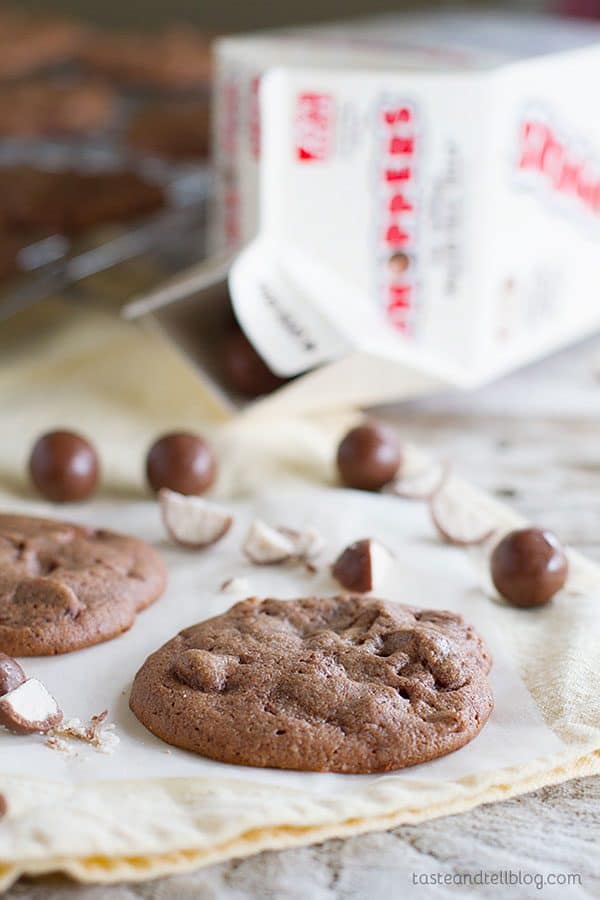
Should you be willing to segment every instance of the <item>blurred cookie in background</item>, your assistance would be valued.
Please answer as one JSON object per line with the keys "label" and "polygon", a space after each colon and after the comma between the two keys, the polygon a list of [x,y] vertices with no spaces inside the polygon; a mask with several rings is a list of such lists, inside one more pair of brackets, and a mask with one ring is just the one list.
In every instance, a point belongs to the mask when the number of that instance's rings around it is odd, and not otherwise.
{"label": "blurred cookie in background", "polygon": [[[0,4],[0,283],[0,320],[55,289],[53,278],[65,261],[92,247],[99,251],[80,268],[64,268],[64,278],[73,283],[92,270],[102,271],[147,254],[148,248],[169,247],[159,265],[180,268],[194,259],[202,242],[208,189],[205,169],[209,140],[210,36],[187,26],[125,32],[98,29],[41,13],[29,14]],[[17,286],[16,302],[10,293],[16,275],[27,275]],[[123,235],[127,239],[113,247],[113,238]],[[163,224],[159,213],[164,212],[169,224]],[[177,215],[185,205],[186,215]]]}
{"label": "blurred cookie in background", "polygon": [[166,203],[165,193],[162,187],[143,178],[133,171],[123,170],[106,172],[84,173],[67,171],[63,173],[62,184],[55,189],[61,199],[61,207],[57,207],[56,222],[62,224],[62,231],[67,234],[79,234],[100,225],[134,220],[161,209]]}
{"label": "blurred cookie in background", "polygon": [[197,101],[156,103],[143,108],[131,121],[126,131],[125,140],[128,146],[141,154],[159,157],[173,161],[180,161],[206,159],[209,153],[210,135],[210,109],[208,101]]}
{"label": "blurred cookie in background", "polygon": [[166,202],[165,193],[160,186],[146,180],[134,172],[126,170],[97,172],[82,172],[71,170],[49,171],[26,166],[8,166],[0,169],[0,218],[11,231],[15,228],[26,233],[59,233],[77,235],[99,225],[132,220],[160,209]]}
{"label": "blurred cookie in background", "polygon": [[122,85],[181,90],[192,90],[208,86],[211,75],[211,61],[210,44],[212,37],[187,26],[171,26],[162,31],[145,33],[133,32],[126,33],[94,32],[82,46],[79,58],[87,69]]}
{"label": "blurred cookie in background", "polygon": [[14,10],[0,9],[0,78],[10,78],[28,75],[51,66],[55,66],[75,58],[79,48],[83,42],[86,30],[81,24],[56,18],[46,18],[37,14],[27,14]]}
{"label": "blurred cookie in background", "polygon": [[36,81],[0,87],[0,137],[48,137],[58,135],[84,135],[102,130],[109,125],[115,113],[117,98],[113,89],[106,84],[90,83],[67,85]]}

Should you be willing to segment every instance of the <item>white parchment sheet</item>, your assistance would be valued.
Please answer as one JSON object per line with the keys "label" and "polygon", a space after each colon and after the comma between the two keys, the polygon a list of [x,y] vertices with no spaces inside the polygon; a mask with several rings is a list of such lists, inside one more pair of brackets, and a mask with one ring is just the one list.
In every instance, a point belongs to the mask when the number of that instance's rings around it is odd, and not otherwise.
{"label": "white parchment sheet", "polygon": [[[28,674],[42,679],[61,704],[66,716],[86,719],[107,707],[121,742],[110,756],[76,744],[77,756],[71,757],[46,747],[42,736],[15,736],[0,732],[0,773],[78,782],[137,778],[215,776],[286,785],[317,793],[336,793],[382,776],[348,776],[263,770],[220,764],[169,746],[147,732],[128,709],[128,694],[133,677],[147,656],[184,627],[221,612],[241,597],[220,592],[222,581],[235,575],[248,580],[251,595],[285,598],[336,592],[337,588],[329,573],[329,564],[349,541],[375,536],[394,551],[397,560],[380,595],[391,600],[460,612],[477,627],[490,645],[494,659],[491,677],[496,707],[481,734],[466,747],[446,757],[404,771],[399,777],[449,780],[524,763],[562,750],[565,745],[546,725],[511,662],[510,647],[506,646],[494,615],[495,603],[484,591],[471,553],[442,543],[433,528],[426,504],[380,495],[303,486],[280,491],[268,490],[253,500],[229,504],[236,515],[234,527],[221,543],[202,552],[177,548],[165,535],[157,503],[150,500],[99,500],[62,512],[62,518],[128,532],[156,544],[168,564],[169,582],[166,594],[151,608],[140,614],[132,630],[113,641],[63,656],[22,660]],[[316,526],[327,541],[316,576],[298,567],[256,567],[246,561],[240,549],[249,523],[257,516],[273,525]],[[24,512],[57,515],[43,503],[28,504]]]}

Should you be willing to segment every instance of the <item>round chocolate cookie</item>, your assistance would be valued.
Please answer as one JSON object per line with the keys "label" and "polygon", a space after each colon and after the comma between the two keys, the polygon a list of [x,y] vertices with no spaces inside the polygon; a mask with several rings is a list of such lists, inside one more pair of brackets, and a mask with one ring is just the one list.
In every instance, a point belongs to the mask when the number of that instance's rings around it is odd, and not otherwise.
{"label": "round chocolate cookie", "polygon": [[96,530],[57,521],[21,515],[0,515],[0,651],[13,656],[51,655],[68,652],[108,640],[127,630],[133,625],[137,613],[159,597],[166,585],[166,570],[159,556],[149,545],[135,538],[100,529]]}
{"label": "round chocolate cookie", "polygon": [[450,612],[420,609],[351,595],[286,601],[252,598],[238,603],[225,613],[184,630],[148,658],[135,677],[129,707],[149,730],[168,743],[223,762],[252,766],[362,774],[386,771],[425,762],[462,747],[480,731],[494,705],[486,676],[492,661],[482,640],[461,617]]}

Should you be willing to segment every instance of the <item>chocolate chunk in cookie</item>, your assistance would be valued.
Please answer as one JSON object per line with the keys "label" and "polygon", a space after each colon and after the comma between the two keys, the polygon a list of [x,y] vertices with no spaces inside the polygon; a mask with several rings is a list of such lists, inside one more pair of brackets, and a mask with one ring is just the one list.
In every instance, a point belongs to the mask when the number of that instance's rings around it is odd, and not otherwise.
{"label": "chocolate chunk in cookie", "polygon": [[482,639],[460,616],[450,612],[421,609],[352,595],[287,601],[250,599],[234,605],[228,612],[184,630],[147,659],[135,678],[130,699],[131,709],[148,729],[170,744],[225,762],[253,766],[362,774],[387,771],[428,761],[460,748],[477,735],[491,712],[493,701],[486,675],[492,662]]}
{"label": "chocolate chunk in cookie", "polygon": [[138,539],[104,530],[96,530],[57,521],[18,515],[0,515],[0,650],[12,656],[50,655],[68,652],[108,640],[127,630],[133,625],[137,613],[157,599],[164,590],[166,579],[165,565],[153,548]]}

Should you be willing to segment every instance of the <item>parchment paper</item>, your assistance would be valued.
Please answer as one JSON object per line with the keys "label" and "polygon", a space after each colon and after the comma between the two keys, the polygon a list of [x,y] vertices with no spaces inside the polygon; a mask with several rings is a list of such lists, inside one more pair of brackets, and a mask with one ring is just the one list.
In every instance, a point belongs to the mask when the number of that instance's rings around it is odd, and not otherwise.
{"label": "parchment paper", "polygon": [[[381,594],[391,600],[460,612],[478,628],[490,645],[495,660],[491,675],[496,709],[478,739],[460,751],[408,771],[409,777],[453,779],[495,768],[525,763],[539,756],[559,751],[563,744],[545,723],[511,662],[510,654],[494,621],[494,605],[481,589],[478,570],[468,553],[441,543],[431,523],[426,504],[335,489],[274,490],[252,501],[229,504],[235,512],[235,527],[221,543],[205,551],[182,550],[166,538],[155,501],[89,505],[77,511],[77,521],[128,531],[154,543],[164,555],[170,571],[168,593],[150,609],[140,615],[133,629],[117,639],[88,649],[58,657],[23,660],[28,673],[42,679],[58,699],[66,715],[86,719],[107,707],[121,742],[110,757],[85,748],[75,760],[45,747],[44,738],[0,735],[0,771],[12,774],[35,773],[39,777],[76,781],[125,778],[213,776],[238,778],[322,793],[348,791],[376,777],[292,773],[223,765],[168,746],[145,730],[128,709],[128,693],[133,676],[147,655],[184,627],[221,612],[240,598],[219,591],[226,577],[244,577],[249,583],[252,595],[288,598],[313,594],[332,594],[339,588],[329,574],[328,564],[347,543],[362,537],[376,537],[392,549],[397,558]],[[255,515],[271,523],[299,527],[316,525],[327,541],[317,575],[311,575],[299,566],[256,567],[246,562],[240,548],[247,528]]]}

